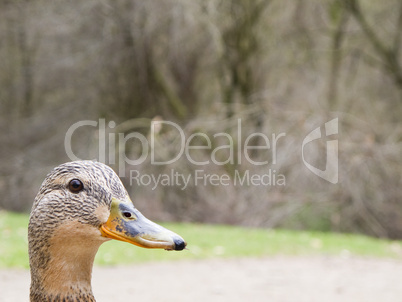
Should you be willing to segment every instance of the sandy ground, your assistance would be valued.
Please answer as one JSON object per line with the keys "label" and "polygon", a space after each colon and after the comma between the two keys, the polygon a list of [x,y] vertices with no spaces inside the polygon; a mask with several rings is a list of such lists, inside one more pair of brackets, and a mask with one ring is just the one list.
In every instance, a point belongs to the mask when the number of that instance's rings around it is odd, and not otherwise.
{"label": "sandy ground", "polygon": [[[209,260],[154,263],[123,267],[95,267],[93,275],[93,289],[98,302],[123,301],[173,301],[177,302],[220,301],[293,301],[297,302],[332,301],[368,302],[373,301],[402,301],[402,260],[397,260],[330,257],[273,257],[275,258],[249,259]],[[29,272],[22,270],[0,270],[0,301],[9,302],[17,302],[28,301]]]}

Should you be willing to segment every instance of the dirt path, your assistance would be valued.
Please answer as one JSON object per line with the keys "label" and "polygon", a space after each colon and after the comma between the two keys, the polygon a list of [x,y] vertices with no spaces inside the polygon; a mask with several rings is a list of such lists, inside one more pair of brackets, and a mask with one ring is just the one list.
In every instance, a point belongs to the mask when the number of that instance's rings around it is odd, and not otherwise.
{"label": "dirt path", "polygon": [[[329,257],[277,257],[273,258],[255,259],[206,260],[144,264],[124,267],[98,267],[94,268],[93,289],[98,302],[121,301],[166,301],[183,302],[228,301],[235,302],[239,301],[312,302],[333,301],[368,302],[372,301],[393,302],[402,301],[402,261],[393,260]],[[28,301],[29,273],[25,271],[13,270],[0,270],[0,301],[9,302],[17,302]]]}

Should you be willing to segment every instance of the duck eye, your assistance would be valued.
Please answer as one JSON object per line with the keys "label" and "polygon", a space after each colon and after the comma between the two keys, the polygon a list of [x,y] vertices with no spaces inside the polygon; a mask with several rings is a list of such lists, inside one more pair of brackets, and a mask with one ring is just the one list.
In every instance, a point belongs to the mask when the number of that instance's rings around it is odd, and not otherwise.
{"label": "duck eye", "polygon": [[83,183],[78,179],[74,179],[70,181],[68,186],[69,190],[73,193],[77,193],[83,190]]}

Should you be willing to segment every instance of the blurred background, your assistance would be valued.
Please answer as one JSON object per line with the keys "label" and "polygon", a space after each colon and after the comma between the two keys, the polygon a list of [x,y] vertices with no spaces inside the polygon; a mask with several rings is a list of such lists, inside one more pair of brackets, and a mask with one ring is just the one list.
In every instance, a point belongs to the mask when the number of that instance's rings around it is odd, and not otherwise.
{"label": "blurred background", "polygon": [[[153,166],[149,158],[139,166],[128,166],[122,178],[134,202],[149,218],[164,221],[206,222],[260,227],[362,233],[377,237],[402,238],[402,5],[401,1],[337,0],[318,1],[308,0],[205,0],[201,1],[79,0],[1,0],[0,5],[0,195],[0,209],[28,212],[44,176],[55,166],[69,160],[64,146],[65,134],[74,123],[84,120],[115,122],[116,128],[107,127],[106,134],[139,132],[148,137],[151,120],[165,120],[178,123],[187,136],[200,131],[211,137],[222,131],[236,137],[239,118],[244,136],[233,143],[241,146],[248,134],[259,132],[267,134],[287,133],[278,148],[276,164],[257,166],[243,160],[223,165],[206,165],[201,168],[207,173],[234,175],[235,171],[263,174],[271,168],[286,176],[286,186],[188,186],[185,191],[176,186],[159,186],[155,189],[130,185],[129,178],[130,169],[150,174],[168,173],[172,170],[188,174],[199,168],[183,158],[170,165]],[[333,118],[339,118],[339,183],[334,185],[312,174],[301,160],[301,148],[304,136]],[[82,159],[99,159],[99,132],[96,127],[83,127],[72,136],[72,149]],[[162,128],[158,133],[162,159],[177,153],[177,132]],[[325,140],[307,152],[309,162],[325,165]],[[130,158],[139,158],[141,152],[136,145],[127,143],[123,151]],[[251,156],[256,160],[267,160],[266,152],[257,152]],[[197,158],[211,158],[208,150],[202,150]],[[223,162],[228,156],[223,149],[219,155]],[[252,144],[263,145],[256,137]],[[214,140],[218,146],[226,141]]]}

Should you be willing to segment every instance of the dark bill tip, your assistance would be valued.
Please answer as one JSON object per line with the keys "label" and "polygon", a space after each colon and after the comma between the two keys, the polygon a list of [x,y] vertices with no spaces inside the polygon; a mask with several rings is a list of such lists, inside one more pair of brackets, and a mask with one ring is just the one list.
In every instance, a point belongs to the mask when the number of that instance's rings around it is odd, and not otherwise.
{"label": "dark bill tip", "polygon": [[181,238],[178,238],[174,239],[175,246],[174,250],[179,251],[183,250],[186,246],[186,242],[182,239]]}

